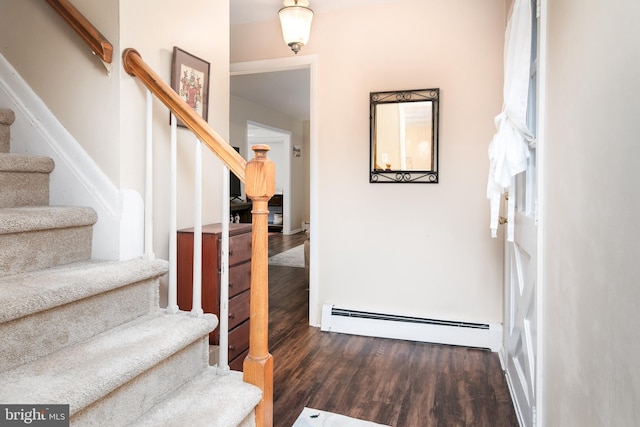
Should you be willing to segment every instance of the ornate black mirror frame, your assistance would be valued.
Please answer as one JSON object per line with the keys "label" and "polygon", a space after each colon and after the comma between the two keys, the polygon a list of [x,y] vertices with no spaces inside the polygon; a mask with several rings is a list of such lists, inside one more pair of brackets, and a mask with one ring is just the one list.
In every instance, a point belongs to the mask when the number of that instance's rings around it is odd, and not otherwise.
{"label": "ornate black mirror frame", "polygon": [[429,89],[377,92],[370,93],[370,183],[438,183],[439,92],[439,88]]}

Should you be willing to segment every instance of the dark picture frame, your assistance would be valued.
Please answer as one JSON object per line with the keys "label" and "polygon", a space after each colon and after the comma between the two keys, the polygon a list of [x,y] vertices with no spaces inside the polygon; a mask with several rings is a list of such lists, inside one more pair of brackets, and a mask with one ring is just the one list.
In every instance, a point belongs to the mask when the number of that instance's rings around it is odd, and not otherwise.
{"label": "dark picture frame", "polygon": [[[175,46],[173,50],[171,86],[175,92],[179,94],[182,99],[193,108],[194,111],[206,121],[208,120],[209,88],[210,63],[187,52]],[[177,122],[177,126],[186,127],[179,119]]]}

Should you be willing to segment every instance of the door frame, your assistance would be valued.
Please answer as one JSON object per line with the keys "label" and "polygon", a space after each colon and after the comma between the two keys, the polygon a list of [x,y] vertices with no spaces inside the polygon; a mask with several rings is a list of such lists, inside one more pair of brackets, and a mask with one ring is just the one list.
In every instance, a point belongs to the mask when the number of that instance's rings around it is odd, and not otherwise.
{"label": "door frame", "polygon": [[310,77],[310,127],[309,131],[310,171],[309,197],[310,201],[310,236],[309,277],[309,325],[319,327],[319,312],[318,308],[319,292],[319,275],[318,250],[321,237],[318,232],[320,221],[318,207],[319,182],[318,177],[318,152],[319,148],[318,139],[318,59],[316,54],[300,56],[231,63],[229,76],[301,69],[309,69]]}
{"label": "door frame", "polygon": [[537,0],[539,13],[538,30],[538,103],[537,126],[537,222],[537,275],[536,298],[537,335],[536,398],[536,425],[542,425],[544,418],[544,400],[545,392],[543,388],[544,368],[544,346],[545,338],[544,321],[544,308],[545,304],[544,293],[546,283],[544,279],[545,217],[546,186],[545,181],[546,114],[547,40],[547,0]]}

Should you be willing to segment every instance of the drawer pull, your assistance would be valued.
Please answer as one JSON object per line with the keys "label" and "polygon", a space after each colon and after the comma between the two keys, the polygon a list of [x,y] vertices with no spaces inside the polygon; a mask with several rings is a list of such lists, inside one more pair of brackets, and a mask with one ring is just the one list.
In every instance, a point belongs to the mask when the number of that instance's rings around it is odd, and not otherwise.
{"label": "drawer pull", "polygon": [[233,249],[229,249],[229,256],[232,256],[234,253]]}
{"label": "drawer pull", "polygon": [[229,318],[232,319],[236,318],[235,317],[235,314],[232,312],[229,313]]}
{"label": "drawer pull", "polygon": [[229,282],[229,285],[228,283],[229,288],[233,288],[234,284],[233,282]]}
{"label": "drawer pull", "polygon": [[229,348],[229,350],[233,352],[234,351],[236,350],[236,346],[234,345],[230,345]]}

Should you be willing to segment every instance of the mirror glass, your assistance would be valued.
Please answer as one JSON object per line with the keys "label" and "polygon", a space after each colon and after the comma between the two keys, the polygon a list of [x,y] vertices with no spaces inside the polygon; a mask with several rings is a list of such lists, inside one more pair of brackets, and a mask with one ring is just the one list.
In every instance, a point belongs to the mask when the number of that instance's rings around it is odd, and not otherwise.
{"label": "mirror glass", "polygon": [[370,183],[438,183],[438,115],[439,89],[425,89],[421,90],[378,92],[370,93],[370,132],[371,140]]}

